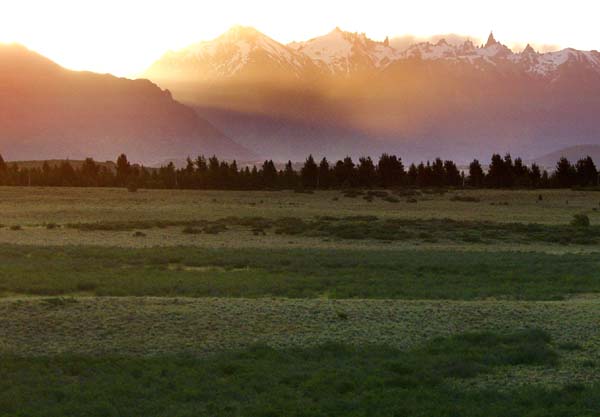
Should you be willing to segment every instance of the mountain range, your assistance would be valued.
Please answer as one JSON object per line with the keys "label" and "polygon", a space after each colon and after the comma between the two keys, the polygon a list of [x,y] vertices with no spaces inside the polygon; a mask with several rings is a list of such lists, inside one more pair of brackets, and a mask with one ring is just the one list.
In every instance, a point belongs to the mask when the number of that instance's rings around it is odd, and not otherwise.
{"label": "mountain range", "polygon": [[0,45],[0,154],[9,160],[81,158],[91,156],[99,160],[111,160],[124,151],[131,160],[148,164],[202,154],[247,161],[271,158],[277,161],[301,161],[309,154],[334,158],[396,152],[407,162],[432,159],[438,156],[464,163],[475,157],[486,161],[492,152],[509,152],[529,160],[554,150],[581,144],[600,145],[600,52],[569,49],[541,54],[529,46],[516,53],[491,36],[482,46],[457,36],[406,45],[405,40],[392,39],[376,42],[363,34],[346,32],[338,28],[323,36],[301,42],[282,44],[252,28],[237,26],[217,38],[166,54],[143,73],[145,79],[131,80],[104,74],[71,71],[20,45]]}
{"label": "mountain range", "polygon": [[6,159],[12,160],[66,158],[79,159],[91,156],[99,160],[113,160],[124,151],[131,160],[149,163],[171,156],[179,157],[204,153],[246,159],[255,158],[254,154],[230,139],[190,108],[174,100],[169,91],[164,90],[147,80],[130,80],[107,75],[66,70],[48,59],[19,45],[0,45],[0,153]]}
{"label": "mountain range", "polygon": [[201,42],[179,51],[168,52],[145,72],[143,76],[172,91],[176,98],[195,108],[197,112],[239,143],[261,155],[283,160],[304,158],[308,153],[337,157],[394,152],[410,160],[428,159],[438,156],[463,161],[471,157],[488,158],[491,152],[511,152],[529,158],[563,147],[583,143],[600,144],[600,52],[569,49],[541,54],[528,45],[523,51],[514,52],[491,35],[484,45],[475,45],[472,41],[452,42],[441,39],[434,43],[422,42],[397,50],[395,40],[375,41],[362,34],[345,32],[338,28],[321,37],[284,45],[252,28],[237,26],[212,41]]}

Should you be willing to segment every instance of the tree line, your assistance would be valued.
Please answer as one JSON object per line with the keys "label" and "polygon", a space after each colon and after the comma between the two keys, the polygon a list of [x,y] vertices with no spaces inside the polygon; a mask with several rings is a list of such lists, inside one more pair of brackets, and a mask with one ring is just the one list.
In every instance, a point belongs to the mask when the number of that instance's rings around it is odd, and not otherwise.
{"label": "tree line", "polygon": [[114,166],[100,164],[89,158],[75,167],[67,160],[54,165],[44,162],[41,167],[21,167],[15,163],[6,163],[0,154],[0,185],[27,186],[123,187],[133,190],[139,188],[223,189],[242,190],[275,189],[385,188],[404,187],[462,187],[485,188],[565,188],[597,186],[599,181],[597,169],[591,157],[584,158],[573,164],[564,157],[559,160],[551,174],[534,163],[528,166],[519,158],[513,160],[510,154],[503,156],[494,154],[486,171],[478,160],[471,162],[467,171],[461,171],[453,161],[437,159],[405,167],[399,156],[383,154],[376,163],[369,157],[359,158],[356,162],[350,157],[331,163],[324,157],[317,163],[311,154],[297,171],[290,160],[282,169],[278,169],[272,160],[265,161],[262,165],[240,168],[235,161],[229,162],[213,157],[198,156],[195,160],[188,158],[185,168],[177,169],[172,162],[159,168],[150,168],[130,163],[125,154],[118,157]]}

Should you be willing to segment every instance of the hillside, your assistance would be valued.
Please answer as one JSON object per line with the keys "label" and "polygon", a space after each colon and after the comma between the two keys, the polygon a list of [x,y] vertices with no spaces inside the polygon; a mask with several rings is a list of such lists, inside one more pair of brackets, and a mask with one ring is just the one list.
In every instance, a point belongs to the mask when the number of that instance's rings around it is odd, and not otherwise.
{"label": "hillside", "polygon": [[589,156],[593,159],[596,164],[600,166],[600,145],[577,145],[549,153],[532,160],[541,166],[553,169],[560,158],[565,157],[571,162],[575,163],[579,160]]}
{"label": "hillside", "polygon": [[200,153],[211,154],[215,153],[227,157],[249,158],[253,154],[227,137],[211,124],[197,115],[194,110],[174,100],[168,90],[162,90],[148,80],[132,80],[87,72],[69,71],[38,54],[18,45],[0,45],[0,153],[8,160],[82,158],[91,156],[98,160],[111,160],[124,151],[132,161],[151,162],[168,157],[183,157]]}

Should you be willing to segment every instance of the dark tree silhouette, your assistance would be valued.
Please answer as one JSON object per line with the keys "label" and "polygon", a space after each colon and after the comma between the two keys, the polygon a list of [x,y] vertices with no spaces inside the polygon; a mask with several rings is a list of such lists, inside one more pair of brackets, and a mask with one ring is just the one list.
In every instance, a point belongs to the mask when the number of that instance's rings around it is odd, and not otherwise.
{"label": "dark tree silhouette", "polygon": [[469,173],[468,182],[470,186],[476,187],[480,187],[484,185],[485,175],[482,167],[479,161],[476,158],[469,166]]}
{"label": "dark tree silhouette", "polygon": [[312,155],[309,155],[305,162],[303,167],[301,169],[301,182],[302,186],[309,188],[316,188],[318,183],[318,168],[314,160]]}

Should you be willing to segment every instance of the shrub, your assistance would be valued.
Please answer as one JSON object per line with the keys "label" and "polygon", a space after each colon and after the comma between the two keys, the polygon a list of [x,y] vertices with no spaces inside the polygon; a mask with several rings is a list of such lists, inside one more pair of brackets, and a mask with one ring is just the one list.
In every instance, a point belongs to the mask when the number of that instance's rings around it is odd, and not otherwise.
{"label": "shrub", "polygon": [[336,314],[338,319],[345,321],[349,318],[347,313],[342,311],[337,311]]}
{"label": "shrub", "polygon": [[10,225],[10,230],[14,231],[18,231],[22,230],[21,226],[19,225],[12,225],[11,227]]}
{"label": "shrub", "polygon": [[480,199],[476,198],[477,197],[466,196],[456,195],[458,196],[453,196],[450,200],[450,201],[457,202],[471,202],[475,203],[480,202]]}
{"label": "shrub", "polygon": [[127,190],[130,192],[137,192],[138,190],[138,186],[135,182],[131,182],[127,184]]}
{"label": "shrub", "polygon": [[135,231],[137,232],[134,232],[132,236],[135,237],[146,237],[146,234],[145,233],[140,231]]}
{"label": "shrub", "polygon": [[584,214],[578,214],[574,215],[572,220],[570,224],[575,227],[589,227],[590,225],[590,221],[588,216]]}
{"label": "shrub", "polygon": [[51,230],[55,229],[59,227],[56,223],[49,223],[47,224],[46,225],[46,229]]}

